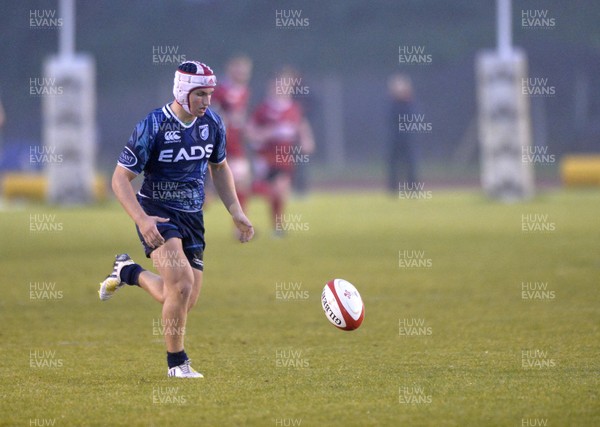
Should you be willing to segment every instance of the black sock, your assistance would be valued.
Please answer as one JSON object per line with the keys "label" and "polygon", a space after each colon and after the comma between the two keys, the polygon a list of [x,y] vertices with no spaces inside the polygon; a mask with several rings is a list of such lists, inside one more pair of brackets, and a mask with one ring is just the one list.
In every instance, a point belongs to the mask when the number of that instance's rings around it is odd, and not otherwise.
{"label": "black sock", "polygon": [[167,352],[167,359],[168,367],[171,368],[178,366],[184,363],[188,358],[184,350],[181,351],[176,353],[173,353]]}
{"label": "black sock", "polygon": [[125,266],[121,269],[120,275],[121,281],[129,285],[134,285],[139,286],[138,279],[141,272],[145,271],[140,265],[136,264],[133,264]]}

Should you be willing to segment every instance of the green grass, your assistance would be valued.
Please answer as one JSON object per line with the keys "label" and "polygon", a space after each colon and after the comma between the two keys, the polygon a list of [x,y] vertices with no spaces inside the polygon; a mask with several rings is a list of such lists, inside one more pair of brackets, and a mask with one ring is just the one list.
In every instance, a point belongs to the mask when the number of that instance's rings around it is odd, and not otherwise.
{"label": "green grass", "polygon": [[[226,211],[215,202],[206,210],[207,242],[205,281],[200,300],[187,322],[186,350],[206,378],[200,381],[167,379],[163,338],[153,334],[153,324],[160,316],[160,306],[140,289],[129,287],[105,304],[97,300],[97,283],[110,271],[113,253],[126,251],[149,269],[130,220],[115,203],[95,208],[58,210],[39,205],[0,211],[0,309],[2,352],[0,371],[0,425],[27,425],[237,426],[521,426],[524,420],[555,426],[600,426],[599,380],[600,364],[600,234],[597,191],[546,192],[529,203],[506,205],[489,202],[476,192],[433,190],[431,200],[400,200],[378,193],[315,194],[292,202],[287,212],[299,215],[302,231],[292,232],[284,239],[271,239],[265,205],[259,199],[252,202],[250,214],[257,228],[257,239],[248,245],[235,244]],[[352,332],[338,331],[327,321],[320,306],[320,294],[326,280],[342,276],[356,285],[363,297],[367,312],[362,328]],[[544,282],[554,294],[554,299],[524,300],[521,293],[521,282]],[[523,214],[545,214],[555,231],[524,233],[521,223]],[[276,300],[277,283],[297,283],[309,298],[288,301]],[[399,251],[423,251],[431,267],[400,268]],[[399,335],[400,319],[423,320],[431,333],[413,336]],[[30,232],[31,214],[57,215],[51,222],[62,231]],[[62,298],[30,299],[30,284],[54,283]],[[536,361],[552,362],[552,367],[522,368],[522,350],[547,352]],[[421,404],[400,403],[405,388],[423,388]],[[52,367],[30,367],[32,360],[56,364]],[[281,367],[291,359],[303,367]]]}

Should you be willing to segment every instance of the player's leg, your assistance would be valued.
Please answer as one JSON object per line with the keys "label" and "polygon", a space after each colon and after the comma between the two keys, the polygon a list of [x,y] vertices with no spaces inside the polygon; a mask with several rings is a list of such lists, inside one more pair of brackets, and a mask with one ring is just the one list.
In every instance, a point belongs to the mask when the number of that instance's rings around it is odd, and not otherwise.
{"label": "player's leg", "polygon": [[112,273],[101,283],[99,293],[102,300],[110,299],[116,291],[125,285],[136,285],[140,287],[150,294],[155,300],[162,304],[164,301],[164,289],[162,277],[150,271],[144,270],[140,265],[135,263],[127,254],[121,254],[116,257]]}
{"label": "player's leg", "polygon": [[[120,278],[124,283],[141,287],[160,303],[164,303],[164,282],[162,277],[150,271],[144,270],[140,265],[130,262],[134,265],[125,265],[121,271]],[[142,207],[148,215],[154,215],[167,218],[174,218],[168,223],[163,223],[157,224],[158,230],[166,241],[173,237],[180,238],[181,234],[176,224],[174,212],[161,208],[156,205],[146,205],[143,200],[139,200]],[[147,245],[136,224],[136,230],[146,256],[152,259],[153,267],[157,268],[159,264],[166,265],[175,261],[166,258],[164,253],[160,252],[160,255],[151,247]]]}
{"label": "player's leg", "polygon": [[252,177],[251,188],[251,193],[262,197],[269,198],[270,196],[270,188],[268,180],[269,168],[265,155],[257,154],[251,157],[251,173]]}
{"label": "player's leg", "polygon": [[[202,211],[177,215],[175,220],[178,224],[178,231],[181,237],[176,239],[177,243],[176,247],[165,248],[160,252],[156,251],[152,253],[154,267],[164,266],[177,267],[183,269],[185,284],[185,292],[187,296],[184,307],[186,315],[191,310],[198,300],[202,285],[204,261],[203,263],[203,254],[205,246],[204,235],[204,223]],[[154,293],[156,297],[160,297],[161,284],[159,279],[162,279],[162,285],[163,309],[169,302],[171,290],[166,276],[160,271],[160,278],[150,275],[144,278],[148,279],[146,285],[150,293]]]}
{"label": "player's leg", "polygon": [[[173,326],[178,330],[183,331],[187,320],[187,307],[192,291],[194,278],[191,267],[183,251],[180,238],[170,238],[163,245],[156,249],[151,254],[155,268],[159,271],[159,275],[162,280],[162,291],[163,307],[162,314],[164,326]],[[171,353],[183,351],[184,339],[183,334],[174,333],[165,335],[166,350]],[[150,283],[145,284],[150,293],[155,292],[154,297],[159,297],[158,292],[160,288],[158,281],[151,277]]]}
{"label": "player's leg", "polygon": [[418,147],[412,139],[413,138],[409,138],[407,142],[407,173],[409,181],[416,185],[418,181],[418,167],[417,163],[418,151]]}
{"label": "player's leg", "polygon": [[[196,276],[183,250],[181,238],[170,238],[163,245],[152,252],[153,262],[163,282],[163,300],[162,318],[169,370],[167,375],[178,377],[189,377],[202,378],[201,374],[192,369],[184,348],[185,330],[187,322],[187,314],[189,310],[192,298],[197,299],[200,285],[195,283]],[[155,285],[154,290],[159,287]]]}
{"label": "player's leg", "polygon": [[279,171],[273,175],[271,179],[271,192],[270,197],[273,225],[276,233],[285,230],[283,223],[283,213],[291,192],[291,174],[284,171]]}
{"label": "player's leg", "polygon": [[152,272],[145,270],[139,276],[138,282],[140,287],[150,294],[155,300],[162,304],[164,303],[164,283],[162,277]]}
{"label": "player's leg", "polygon": [[[138,285],[152,296],[159,303],[163,304],[165,299],[164,290],[164,282],[162,277],[150,271],[143,270],[139,276]],[[190,296],[190,300],[188,306],[188,312],[196,303],[200,293],[202,282],[202,271],[193,269],[194,278],[192,291]]]}
{"label": "player's leg", "polygon": [[189,312],[196,304],[199,297],[202,285],[203,279],[203,272],[200,270],[192,269],[194,278],[192,290],[188,302],[187,310],[189,314]]}

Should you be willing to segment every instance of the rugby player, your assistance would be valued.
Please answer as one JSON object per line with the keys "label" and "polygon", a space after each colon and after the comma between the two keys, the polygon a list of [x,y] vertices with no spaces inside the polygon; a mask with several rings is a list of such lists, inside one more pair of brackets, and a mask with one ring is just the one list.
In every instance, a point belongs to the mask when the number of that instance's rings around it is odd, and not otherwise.
{"label": "rugby player", "polygon": [[244,143],[244,129],[246,125],[250,95],[250,91],[248,86],[252,70],[252,62],[250,58],[244,55],[238,55],[233,57],[228,61],[226,69],[226,76],[215,89],[212,99],[212,108],[221,115],[227,127],[227,153],[228,163],[233,174],[238,199],[242,208],[246,211],[246,205],[250,190],[251,180],[251,170]]}
{"label": "rugby player", "polygon": [[268,199],[270,204],[274,237],[280,237],[285,234],[284,211],[292,189],[292,179],[296,164],[306,160],[307,156],[314,151],[315,145],[313,133],[310,124],[304,115],[301,105],[293,98],[296,88],[294,84],[296,73],[289,68],[285,68],[269,81],[265,99],[255,109],[249,121],[246,131],[252,147],[256,150],[257,155],[254,161],[255,182],[252,189],[257,193],[265,195]]}
{"label": "rugby player", "polygon": [[[152,263],[158,274],[145,270],[126,254],[117,255],[110,275],[100,284],[99,295],[101,300],[106,301],[125,285],[140,286],[162,305],[162,322],[166,346],[169,377],[202,378],[202,374],[193,369],[184,348],[184,336],[188,313],[197,302],[201,287],[203,274],[204,230],[203,211],[205,175],[209,170],[217,192],[239,232],[239,239],[242,243],[250,241],[254,234],[253,226],[244,213],[237,198],[233,177],[226,159],[226,132],[221,118],[209,108],[212,94],[217,84],[216,77],[210,67],[198,61],[186,61],[179,65],[175,73],[173,91],[174,101],[153,111],[137,125],[120,155],[112,179],[112,188],[121,205],[134,222],[146,256],[152,259]],[[136,195],[130,182],[144,171],[144,179],[140,190]]]}

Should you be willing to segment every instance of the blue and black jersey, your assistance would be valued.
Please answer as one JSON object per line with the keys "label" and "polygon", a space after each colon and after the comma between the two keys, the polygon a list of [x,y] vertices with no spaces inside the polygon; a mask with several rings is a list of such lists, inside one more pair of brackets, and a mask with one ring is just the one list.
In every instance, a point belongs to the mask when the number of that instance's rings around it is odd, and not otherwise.
{"label": "blue and black jersey", "polygon": [[209,161],[216,164],[223,162],[226,157],[226,134],[225,127],[220,117],[208,108],[202,117],[198,117],[188,124],[181,122],[173,112],[168,104],[164,107],[154,110],[143,120],[137,124],[127,144],[119,156],[118,165],[136,174],[144,172],[144,180],[138,196],[180,211],[195,212],[201,211],[205,197],[204,183]]}

